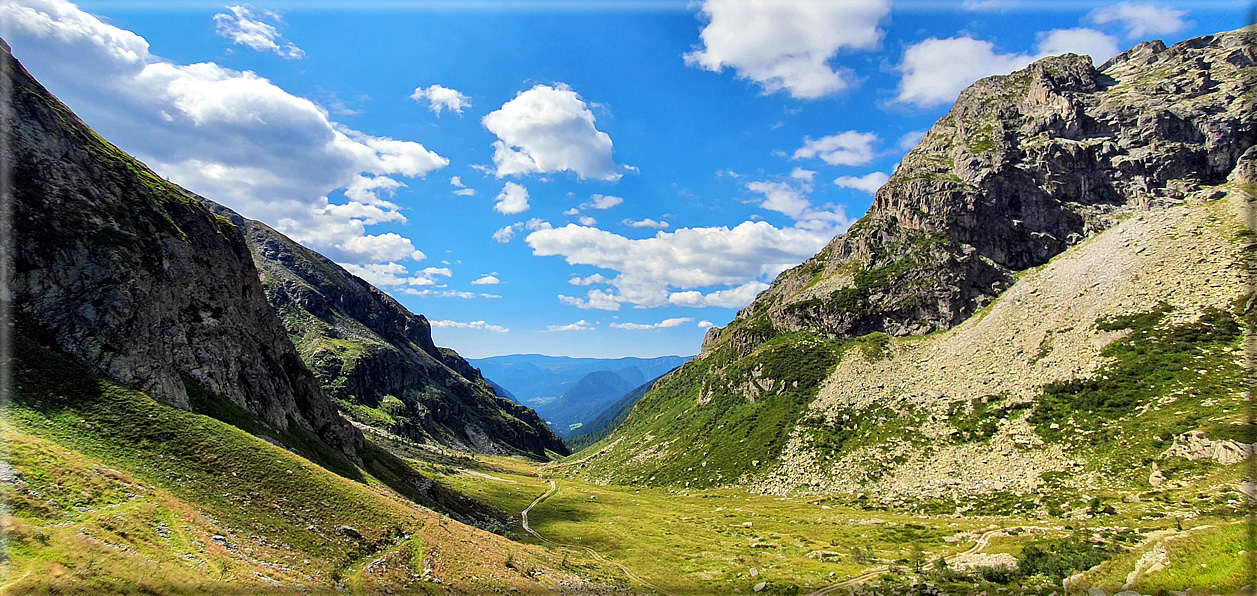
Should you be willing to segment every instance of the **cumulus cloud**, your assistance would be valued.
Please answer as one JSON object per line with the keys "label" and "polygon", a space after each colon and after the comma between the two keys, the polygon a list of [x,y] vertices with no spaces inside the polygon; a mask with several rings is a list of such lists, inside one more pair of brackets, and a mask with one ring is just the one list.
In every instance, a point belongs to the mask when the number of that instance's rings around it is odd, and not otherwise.
{"label": "cumulus cloud", "polygon": [[873,194],[887,181],[889,177],[886,173],[880,172],[873,172],[860,177],[850,176],[842,176],[835,179],[834,182],[839,187],[855,189],[866,193]]}
{"label": "cumulus cloud", "polygon": [[665,229],[671,226],[666,222],[660,221],[650,218],[644,218],[646,219],[639,220],[625,219],[620,222],[627,227],[638,228]]}
{"label": "cumulus cloud", "polygon": [[817,171],[807,170],[796,166],[790,173],[790,178],[804,181],[811,183]]}
{"label": "cumulus cloud", "polygon": [[621,197],[606,195],[594,194],[589,201],[581,204],[580,208],[584,209],[605,210],[610,209],[623,203],[623,199]]}
{"label": "cumulus cloud", "polygon": [[842,233],[851,223],[842,207],[828,204],[821,208],[814,207],[807,195],[814,189],[806,179],[792,177],[789,181],[754,181],[746,184],[747,190],[764,195],[759,204],[762,208],[782,213],[797,221],[794,227],[833,234]]}
{"label": "cumulus cloud", "polygon": [[792,159],[804,159],[818,157],[830,165],[858,166],[870,163],[875,157],[874,145],[880,140],[875,133],[864,133],[850,130],[816,139],[805,137],[805,144],[794,152]]}
{"label": "cumulus cloud", "polygon": [[1148,36],[1175,34],[1187,28],[1192,24],[1184,19],[1188,12],[1151,3],[1122,2],[1116,5],[1096,9],[1088,15],[1087,21],[1096,25],[1117,24],[1126,29],[1126,34],[1128,39],[1144,38]]}
{"label": "cumulus cloud", "polygon": [[516,233],[512,224],[501,228],[494,232],[491,237],[495,242],[502,243],[508,243],[515,237]]}
{"label": "cumulus cloud", "polygon": [[697,323],[698,327],[703,329],[713,327],[715,326],[711,321],[703,320]]}
{"label": "cumulus cloud", "polygon": [[592,323],[582,319],[573,323],[562,325],[548,325],[544,332],[584,331],[591,330],[594,328]]}
{"label": "cumulus cloud", "polygon": [[761,292],[768,288],[769,284],[757,281],[753,281],[736,287],[717,291],[705,295],[697,291],[676,292],[668,296],[669,303],[679,306],[693,307],[698,308],[712,306],[730,308],[739,308],[748,304]]}
{"label": "cumulus cloud", "polygon": [[1097,64],[1117,54],[1117,40],[1094,29],[1076,28],[1042,32],[1037,35],[1036,53],[998,53],[993,43],[965,36],[942,39],[930,38],[906,48],[901,62],[896,68],[903,74],[895,101],[919,107],[934,107],[952,102],[964,88],[981,78],[997,74],[1005,74],[1025,67],[1036,60],[1046,56],[1070,52],[1089,55]]}
{"label": "cumulus cloud", "polygon": [[[103,22],[64,0],[31,0],[0,3],[0,20],[7,26],[6,38],[29,70],[101,133],[173,181],[271,226],[338,262],[361,264],[395,262],[423,257],[411,240],[395,233],[371,235],[366,227],[381,222],[405,223],[400,208],[386,198],[403,185],[396,177],[421,177],[448,164],[447,159],[414,142],[367,135],[330,120],[328,111],[313,102],[289,93],[255,73],[238,71],[210,62],[182,65],[151,54],[145,38]],[[344,204],[328,199],[343,190]]]}
{"label": "cumulus cloud", "polygon": [[620,306],[619,302],[613,294],[601,290],[595,289],[588,292],[586,298],[572,297],[561,294],[557,296],[561,303],[577,307],[582,309],[619,310]]}
{"label": "cumulus cloud", "polygon": [[[535,256],[561,256],[571,265],[589,265],[618,273],[613,277],[581,278],[572,285],[608,284],[611,288],[590,290],[584,298],[560,295],[561,303],[589,309],[618,310],[622,303],[650,308],[670,304],[670,295],[682,293],[676,300],[697,305],[701,301],[686,292],[716,294],[714,300],[725,306],[744,306],[764,286],[763,281],[813,255],[833,237],[834,228],[812,230],[796,227],[781,229],[762,221],[742,223],[735,227],[683,228],[670,233],[661,231],[651,238],[632,239],[599,229],[570,224],[564,227],[532,232],[525,239]],[[735,305],[735,297],[746,302]]]}
{"label": "cumulus cloud", "polygon": [[381,289],[426,286],[444,287],[443,283],[438,277],[451,277],[454,273],[448,268],[429,267],[412,274],[407,266],[398,263],[390,262],[388,263],[375,263],[362,265],[350,263],[338,263],[342,268]]}
{"label": "cumulus cloud", "polygon": [[520,93],[497,110],[486,115],[481,123],[500,140],[493,142],[496,177],[554,173],[569,171],[584,179],[615,181],[621,177],[612,158],[613,145],[610,136],[596,129],[594,115],[578,94],[565,84],[560,83],[554,86],[540,84]]}
{"label": "cumulus cloud", "polygon": [[521,213],[529,209],[529,205],[528,201],[529,197],[527,189],[521,185],[511,182],[507,182],[495,199],[494,211],[507,215]]}
{"label": "cumulus cloud", "polygon": [[461,115],[464,109],[471,107],[470,98],[457,90],[434,84],[426,88],[419,87],[410,95],[410,99],[420,103],[427,102],[430,110],[438,116],[444,108]]}
{"label": "cumulus cloud", "polygon": [[611,323],[608,327],[630,330],[646,330],[678,327],[694,320],[690,317],[682,317],[680,318],[672,318],[666,319],[658,323],[650,324],[622,323]]}
{"label": "cumulus cloud", "polygon": [[573,207],[568,209],[563,212],[563,215],[568,216],[575,216],[579,215],[580,211],[578,208]]}
{"label": "cumulus cloud", "polygon": [[1071,28],[1054,30],[1038,34],[1037,47],[1040,56],[1057,55],[1069,53],[1091,56],[1097,64],[1107,60],[1120,52],[1117,39],[1100,31],[1088,28]]}
{"label": "cumulus cloud", "polygon": [[492,274],[487,274],[471,282],[471,285],[497,285],[501,283],[499,278]]}
{"label": "cumulus cloud", "polygon": [[786,92],[798,99],[815,99],[835,94],[848,88],[854,83],[854,75],[849,69],[832,67],[829,62],[842,50],[871,50],[877,47],[882,37],[878,24],[890,13],[889,0],[871,0],[856,2],[817,1],[797,2],[780,2],[769,0],[705,0],[700,12],[706,23],[700,34],[702,46],[684,55],[685,64],[720,73],[726,66],[735,70],[739,78],[751,80],[762,87],[766,93]]}
{"label": "cumulus cloud", "polygon": [[482,320],[470,322],[461,322],[449,320],[433,320],[429,322],[432,327],[443,328],[452,328],[482,330],[500,333],[506,333],[510,329],[497,325],[489,324]]}
{"label": "cumulus cloud", "polygon": [[[400,291],[405,294],[420,297],[460,298],[467,299],[475,298],[477,295],[473,292],[454,290],[439,290],[429,289],[417,290],[413,288],[406,288]],[[493,298],[500,298],[500,296],[481,294],[482,297]]]}
{"label": "cumulus cloud", "polygon": [[593,226],[597,225],[597,221],[595,218],[588,216],[582,216],[578,218],[579,224],[583,226]]}
{"label": "cumulus cloud", "polygon": [[574,276],[568,280],[568,283],[572,285],[583,286],[598,284],[609,284],[611,280],[600,274],[596,273],[587,277]]}
{"label": "cumulus cloud", "polygon": [[237,45],[242,45],[261,52],[272,52],[287,59],[300,59],[304,57],[305,52],[290,42],[285,41],[274,24],[280,24],[279,14],[272,11],[263,11],[260,15],[249,6],[227,6],[229,13],[218,13],[213,16],[217,34]]}
{"label": "cumulus cloud", "polygon": [[548,229],[552,227],[550,223],[539,218],[532,218],[524,222],[518,222],[504,227],[496,231],[492,236],[495,241],[501,243],[506,243],[513,239],[517,232],[523,230],[534,231],[542,229]]}

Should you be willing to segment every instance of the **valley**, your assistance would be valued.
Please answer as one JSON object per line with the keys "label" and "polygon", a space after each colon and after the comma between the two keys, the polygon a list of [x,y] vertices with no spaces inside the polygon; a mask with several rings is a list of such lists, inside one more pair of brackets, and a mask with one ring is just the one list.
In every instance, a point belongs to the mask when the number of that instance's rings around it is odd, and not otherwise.
{"label": "valley", "polygon": [[[1257,81],[1257,32],[1250,28],[1165,44],[1145,41],[1100,63],[1074,53],[1038,57],[1019,71],[977,79],[886,175],[867,212],[801,264],[780,265],[723,328],[692,316],[635,324],[598,289],[562,304],[615,311],[602,330],[651,333],[684,326],[705,336],[697,356],[582,358],[530,354],[469,358],[436,343],[434,328],[509,333],[492,323],[427,319],[366,279],[372,276],[399,296],[431,296],[454,272],[436,265],[390,286],[397,267],[338,263],[267,225],[175,184],[95,132],[3,47],[5,166],[13,170],[2,226],[15,243],[3,312],[0,413],[1,592],[17,594],[829,594],[1175,596],[1252,594],[1257,551],[1253,521],[1257,408],[1252,398],[1257,312],[1257,133],[1251,104]],[[661,291],[640,299],[679,309],[732,295]],[[503,245],[525,227],[536,234],[560,229],[532,221],[502,227],[492,240]],[[536,334],[599,329],[583,318]],[[568,286],[605,283],[602,274],[571,275]],[[599,194],[573,212],[621,204]],[[374,195],[364,213],[400,208]],[[481,274],[475,285],[504,285],[495,272]]]}

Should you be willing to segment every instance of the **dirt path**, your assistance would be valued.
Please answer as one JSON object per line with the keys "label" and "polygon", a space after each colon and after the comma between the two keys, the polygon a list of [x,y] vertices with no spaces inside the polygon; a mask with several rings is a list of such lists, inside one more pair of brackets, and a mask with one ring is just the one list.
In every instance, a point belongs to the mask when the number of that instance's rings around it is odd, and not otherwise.
{"label": "dirt path", "polygon": [[618,568],[631,580],[657,593],[672,596],[677,596],[645,580],[620,563],[608,560],[592,548],[555,541],[541,535],[530,527],[528,520],[528,513],[535,507],[548,498],[560,492],[560,486],[555,480],[549,480],[550,488],[531,503],[521,514],[521,520],[523,529],[544,543],[553,546],[582,550],[598,561]]}
{"label": "dirt path", "polygon": [[[857,575],[837,583],[829,585],[807,594],[806,596],[823,596],[839,589],[846,588],[861,584],[887,571],[889,566],[880,566],[864,571]],[[987,531],[977,539],[972,547],[962,553],[958,553],[952,557],[964,555],[979,553],[987,547],[991,538],[1012,530],[1043,530],[1035,526],[1017,526]],[[928,563],[932,564],[933,560]]]}

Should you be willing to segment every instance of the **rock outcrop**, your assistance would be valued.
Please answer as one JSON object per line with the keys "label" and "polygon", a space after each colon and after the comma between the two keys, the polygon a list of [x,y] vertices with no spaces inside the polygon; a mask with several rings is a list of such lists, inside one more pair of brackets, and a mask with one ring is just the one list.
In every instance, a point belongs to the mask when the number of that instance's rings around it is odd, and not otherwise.
{"label": "rock outcrop", "polygon": [[544,458],[547,450],[566,455],[566,447],[533,410],[497,396],[479,372],[453,350],[436,346],[431,337],[431,328],[424,316],[411,313],[394,299],[318,253],[304,247],[262,223],[244,218],[223,206],[207,201],[211,211],[243,230],[269,303],[280,317],[301,358],[317,378],[325,393],[338,402],[351,419],[421,442],[430,442],[460,450],[487,453],[521,453]]}
{"label": "rock outcrop", "polygon": [[805,330],[840,339],[881,331],[893,336],[920,335],[955,326],[1010,286],[1016,272],[1043,264],[1064,249],[1111,226],[1124,213],[1172,204],[1199,187],[1221,184],[1255,142],[1251,92],[1257,82],[1251,32],[1237,31],[1190,39],[1167,49],[1161,42],[1143,42],[1094,69],[1090,57],[1070,55],[1045,58],[1018,72],[982,79],[962,92],[951,111],[933,126],[876,195],[868,214],[807,262],[784,273],[725,329],[710,329],[704,343],[704,354],[726,344],[743,354],[776,335]]}
{"label": "rock outcrop", "polygon": [[199,197],[157,176],[144,165],[100,137],[31,77],[5,47],[0,56],[5,85],[3,118],[9,141],[3,156],[12,175],[12,228],[4,231],[13,240],[12,302],[21,330],[65,352],[96,371],[173,406],[189,409],[193,406],[189,393],[208,393],[226,399],[280,431],[296,425],[314,432],[322,441],[355,460],[363,439],[324,394],[302,361],[267,300],[241,227],[206,210]]}
{"label": "rock outcrop", "polygon": [[[709,330],[700,357],[659,381],[615,432],[590,449],[595,454],[561,468],[595,481],[658,484],[680,488],[738,486],[773,494],[862,494],[893,507],[920,499],[952,503],[958,512],[1046,507],[1037,496],[1057,491],[1138,490],[1193,482],[1189,474],[1152,472],[1156,456],[1208,458],[1223,466],[1247,453],[1243,444],[1218,442],[1238,432],[1243,369],[1237,357],[1252,302],[1244,253],[1253,233],[1243,222],[1252,201],[1257,155],[1252,89],[1257,86],[1256,30],[1243,30],[1190,39],[1169,48],[1158,42],[1141,44],[1095,69],[1088,57],[1068,55],[1042,59],[1021,71],[980,80],[966,90],[876,194],[869,213],[804,264],[783,273],[724,329]],[[1169,371],[1153,381],[1151,368]]]}

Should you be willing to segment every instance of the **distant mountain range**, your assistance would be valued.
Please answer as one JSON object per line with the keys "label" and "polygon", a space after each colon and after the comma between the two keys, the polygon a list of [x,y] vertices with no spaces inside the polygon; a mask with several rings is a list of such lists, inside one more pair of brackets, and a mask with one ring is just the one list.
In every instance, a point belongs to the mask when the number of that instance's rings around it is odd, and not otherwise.
{"label": "distant mountain range", "polygon": [[689,361],[693,356],[665,356],[653,358],[630,357],[614,359],[560,357],[534,354],[520,354],[468,360],[496,390],[500,388],[499,395],[534,409],[559,437],[566,437],[587,431],[580,430],[628,393]]}

